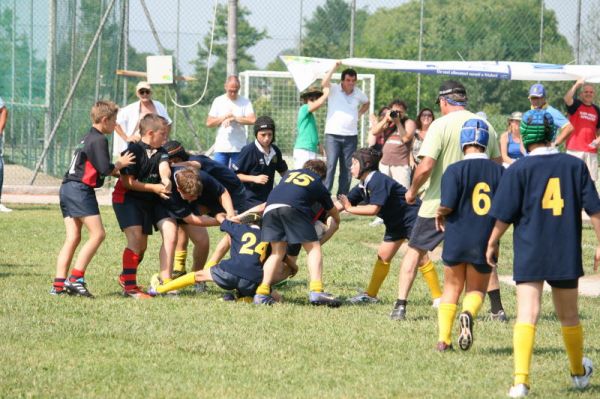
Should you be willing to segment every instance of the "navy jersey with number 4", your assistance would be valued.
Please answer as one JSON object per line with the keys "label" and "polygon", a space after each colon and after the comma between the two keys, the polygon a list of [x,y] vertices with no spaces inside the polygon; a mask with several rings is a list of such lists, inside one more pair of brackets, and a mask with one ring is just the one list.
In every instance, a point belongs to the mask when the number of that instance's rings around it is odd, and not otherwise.
{"label": "navy jersey with number 4", "polygon": [[490,160],[483,154],[467,154],[465,159],[449,166],[442,176],[441,189],[441,206],[454,209],[446,218],[442,259],[448,265],[455,265],[461,263],[468,263],[476,265],[487,265],[485,253],[486,253],[487,243],[495,221],[489,214],[493,196],[496,191],[501,179],[503,168],[498,164]]}
{"label": "navy jersey with number 4", "polygon": [[263,276],[263,263],[266,259],[268,255],[269,244],[265,242],[260,242],[261,229],[247,225],[238,224],[225,220],[221,225],[220,229],[230,235],[231,239],[230,258],[219,263],[219,267],[223,270],[234,275],[256,283],[261,283]]}
{"label": "navy jersey with number 4", "polygon": [[269,195],[267,201],[267,206],[275,204],[280,204],[289,206],[298,210],[311,219],[315,217],[315,211],[313,207],[314,203],[320,203],[326,212],[334,206],[329,192],[324,185],[319,175],[308,169],[298,169],[286,173],[282,178],[280,182]]}
{"label": "navy jersey with number 4", "polygon": [[504,174],[495,196],[489,215],[499,220],[514,225],[513,242],[514,250],[513,275],[514,281],[568,280],[575,279],[583,275],[581,248],[582,223],[581,214],[583,208],[590,215],[600,212],[600,200],[596,189],[584,162],[572,156],[544,147],[532,151],[530,155],[513,164]]}
{"label": "navy jersey with number 4", "polygon": [[392,178],[378,171],[373,171],[366,177],[364,182],[357,185],[347,195],[348,199],[353,206],[363,203],[380,206],[380,212],[376,215],[382,219],[386,228],[398,231],[405,237],[409,235],[417,215],[418,209],[420,205],[420,199],[413,205],[407,204],[405,199],[406,189]]}

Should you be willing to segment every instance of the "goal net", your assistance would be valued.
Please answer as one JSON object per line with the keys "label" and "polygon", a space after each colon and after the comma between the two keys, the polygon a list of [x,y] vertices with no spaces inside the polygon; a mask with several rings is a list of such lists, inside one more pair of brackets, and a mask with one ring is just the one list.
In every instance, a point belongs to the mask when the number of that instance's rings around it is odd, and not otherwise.
{"label": "goal net", "polygon": [[[249,98],[253,105],[256,116],[267,115],[273,118],[277,126],[276,143],[285,156],[291,156],[297,133],[297,113],[301,104],[300,95],[289,72],[265,71],[245,71],[240,74],[241,86],[241,92],[244,97]],[[360,88],[368,97],[370,101],[370,108],[369,113],[373,113],[375,90],[375,76],[371,74],[358,74],[356,87]],[[359,121],[359,147],[366,145],[369,126],[368,114],[364,114]],[[326,104],[315,113],[320,137],[320,142],[323,143],[323,135],[327,109]],[[342,76],[338,73],[333,75],[332,82],[338,82]],[[252,135],[252,129],[248,128],[249,140]]]}

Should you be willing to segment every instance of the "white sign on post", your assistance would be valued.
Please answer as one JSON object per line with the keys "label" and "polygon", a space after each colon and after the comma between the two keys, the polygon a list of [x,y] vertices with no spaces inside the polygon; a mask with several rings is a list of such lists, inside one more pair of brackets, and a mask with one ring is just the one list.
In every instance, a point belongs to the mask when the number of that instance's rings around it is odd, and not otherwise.
{"label": "white sign on post", "polygon": [[173,60],[172,56],[147,56],[147,79],[148,83],[153,84],[173,84]]}

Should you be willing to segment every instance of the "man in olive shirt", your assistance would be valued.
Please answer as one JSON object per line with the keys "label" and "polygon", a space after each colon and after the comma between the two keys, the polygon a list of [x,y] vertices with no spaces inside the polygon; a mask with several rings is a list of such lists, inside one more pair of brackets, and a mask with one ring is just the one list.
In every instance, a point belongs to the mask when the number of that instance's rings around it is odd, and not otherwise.
{"label": "man in olive shirt", "polygon": [[[430,183],[424,194],[423,200],[408,244],[408,248],[402,262],[399,283],[399,294],[390,317],[394,320],[404,320],[406,312],[407,298],[416,274],[417,268],[426,253],[434,249],[443,239],[443,232],[437,230],[435,224],[435,215],[440,204],[441,192],[441,179],[444,172],[449,165],[463,159],[463,155],[460,143],[460,134],[463,124],[470,119],[482,119],[475,114],[466,110],[467,100],[467,93],[465,87],[457,81],[450,80],[443,83],[440,87],[437,100],[443,116],[432,123],[419,152],[420,162],[415,172],[411,186],[406,194],[406,200],[409,204],[415,202],[420,187],[429,179]],[[496,133],[492,126],[488,124],[490,137],[486,152],[491,159],[500,158],[500,153]]]}

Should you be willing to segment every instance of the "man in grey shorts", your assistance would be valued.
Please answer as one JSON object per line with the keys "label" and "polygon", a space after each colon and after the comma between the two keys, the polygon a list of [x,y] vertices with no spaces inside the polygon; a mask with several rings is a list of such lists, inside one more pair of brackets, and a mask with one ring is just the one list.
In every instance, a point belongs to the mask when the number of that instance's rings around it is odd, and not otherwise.
{"label": "man in grey shorts", "polygon": [[[462,160],[463,156],[460,144],[460,132],[465,121],[480,117],[466,109],[467,101],[467,93],[465,87],[457,81],[450,80],[444,82],[440,87],[437,100],[443,116],[432,123],[424,140],[418,155],[421,160],[415,172],[411,186],[406,194],[406,201],[410,204],[415,202],[417,194],[422,185],[429,179],[430,183],[428,188],[424,191],[423,201],[410,237],[407,251],[402,262],[399,280],[399,291],[398,298],[390,315],[393,320],[404,320],[406,313],[407,298],[416,275],[417,268],[428,251],[435,249],[443,239],[443,232],[437,230],[435,224],[436,211],[440,204],[441,190],[441,177],[448,166],[453,163]],[[500,158],[500,154],[496,132],[489,124],[489,143],[486,151],[490,159]]]}

